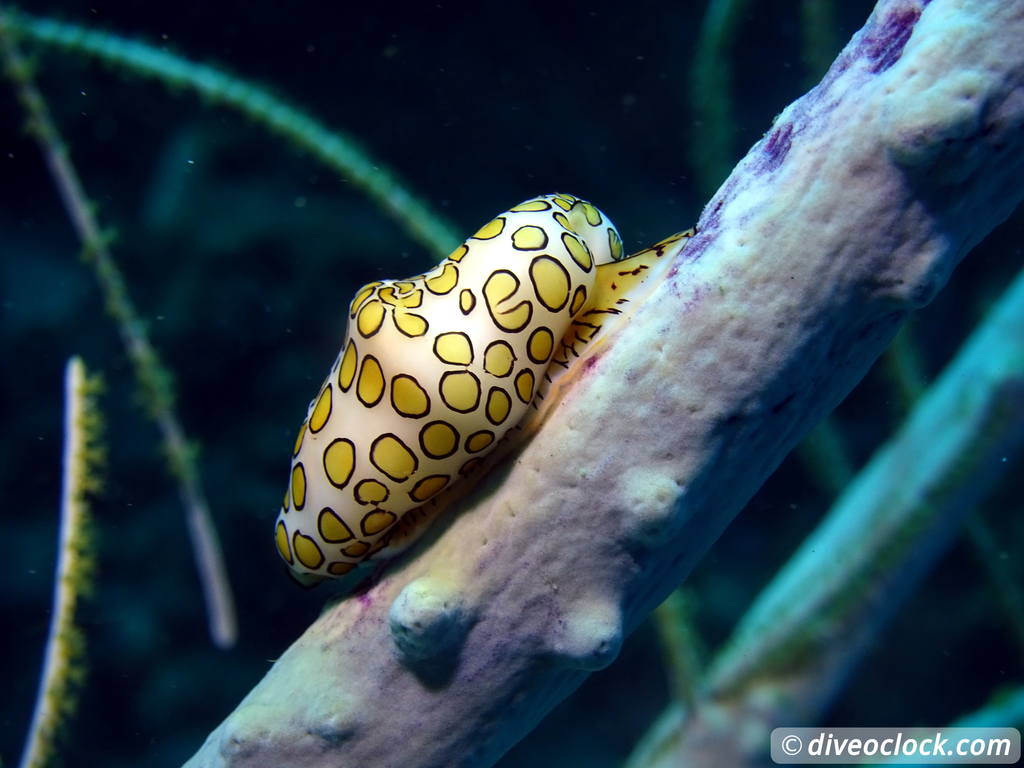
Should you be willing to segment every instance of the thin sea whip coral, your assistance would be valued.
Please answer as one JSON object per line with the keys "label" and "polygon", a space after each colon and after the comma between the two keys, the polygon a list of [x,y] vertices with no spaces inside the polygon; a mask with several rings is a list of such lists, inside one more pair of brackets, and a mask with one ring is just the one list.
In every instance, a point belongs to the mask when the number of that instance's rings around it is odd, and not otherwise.
{"label": "thin sea whip coral", "polygon": [[106,302],[106,309],[116,322],[149,415],[157,425],[172,473],[177,481],[206,604],[210,635],[214,643],[221,648],[231,647],[237,639],[237,621],[231,589],[218,538],[192,450],[174,407],[170,378],[148,336],[145,326],[136,311],[109,247],[109,237],[102,230],[71,160],[68,150],[51,118],[46,104],[34,83],[30,67],[16,46],[8,10],[0,4],[0,51],[9,77],[15,83],[21,102],[28,115],[28,128],[38,143],[83,248],[83,257],[93,268]]}
{"label": "thin sea whip coral", "polygon": [[15,31],[34,41],[98,59],[126,71],[156,79],[174,88],[189,88],[213,103],[232,108],[281,135],[348,180],[403,227],[419,243],[438,256],[445,256],[460,240],[450,224],[414,195],[404,183],[380,161],[373,157],[354,140],[264,88],[212,66],[195,62],[166,50],[107,32],[18,12],[11,13],[8,23]]}
{"label": "thin sea whip coral", "polygon": [[89,377],[80,358],[73,357],[66,364],[63,465],[59,536],[52,612],[39,690],[20,768],[40,768],[49,764],[56,751],[56,742],[62,723],[74,713],[77,703],[77,688],[83,677],[84,637],[74,621],[79,599],[91,590],[92,566],[88,527],[89,514],[87,496],[97,491],[99,466],[102,462],[102,448],[99,443],[100,416],[95,403],[97,383]]}

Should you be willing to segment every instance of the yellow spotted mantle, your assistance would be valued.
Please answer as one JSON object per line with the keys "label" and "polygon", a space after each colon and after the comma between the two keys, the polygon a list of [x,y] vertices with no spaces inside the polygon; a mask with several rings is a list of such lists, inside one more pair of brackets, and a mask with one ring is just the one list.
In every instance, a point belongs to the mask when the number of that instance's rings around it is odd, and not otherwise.
{"label": "yellow spotted mantle", "polygon": [[681,233],[622,262],[622,242],[616,229],[594,205],[569,195],[546,195],[521,203],[485,225],[432,271],[405,280],[373,282],[359,290],[349,306],[349,325],[344,345],[308,411],[294,444],[290,481],[275,527],[277,550],[302,584],[346,575],[365,559],[386,547],[397,549],[428,516],[424,507],[440,493],[479,468],[481,462],[583,352],[607,316],[619,313],[626,289],[643,280],[653,263],[692,233]]}

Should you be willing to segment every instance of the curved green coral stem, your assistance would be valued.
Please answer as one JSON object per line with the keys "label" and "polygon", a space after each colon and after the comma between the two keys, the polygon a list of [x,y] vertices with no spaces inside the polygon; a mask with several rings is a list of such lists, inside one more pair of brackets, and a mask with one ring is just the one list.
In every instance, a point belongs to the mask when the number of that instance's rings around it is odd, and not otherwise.
{"label": "curved green coral stem", "polygon": [[422,201],[412,194],[396,175],[372,157],[352,139],[261,87],[211,66],[194,62],[181,56],[139,41],[69,23],[19,13],[10,14],[10,26],[27,38],[76,53],[97,58],[116,67],[160,80],[170,86],[190,89],[211,101],[237,110],[273,131],[282,135],[349,180],[404,228],[416,241],[438,256],[446,256],[461,240],[454,229]]}
{"label": "curved green coral stem", "polygon": [[220,546],[187,439],[175,413],[169,375],[149,341],[145,328],[132,303],[123,279],[108,246],[109,238],[100,227],[64,143],[32,78],[30,68],[14,43],[10,13],[0,4],[0,49],[9,76],[15,85],[28,117],[28,129],[39,145],[83,248],[83,257],[94,269],[109,312],[116,322],[136,377],[147,411],[156,423],[173,473],[177,479],[207,607],[211,637],[220,648],[231,647],[236,640],[237,626],[234,604]]}
{"label": "curved green coral stem", "polygon": [[691,712],[696,708],[701,669],[698,653],[700,639],[693,620],[694,607],[692,597],[685,588],[681,587],[671,593],[667,599],[659,605],[654,614],[655,623],[661,643],[673,698]]}
{"label": "curved green coral stem", "polygon": [[704,14],[697,39],[690,76],[690,101],[695,123],[701,137],[701,141],[689,141],[690,161],[694,169],[698,190],[702,199],[710,197],[729,173],[738,158],[735,143],[732,91],[732,71],[730,50],[748,0],[710,0]]}
{"label": "curved green coral stem", "polygon": [[920,351],[913,338],[911,326],[907,325],[898,333],[882,359],[884,368],[901,408],[904,412],[909,411],[926,390],[928,385],[928,379]]}
{"label": "curved green coral stem", "polygon": [[813,481],[815,481],[822,491],[831,494],[838,494],[855,474],[855,469],[847,448],[843,434],[831,415],[821,421],[798,447],[797,451],[801,462]]}
{"label": "curved green coral stem", "polygon": [[801,56],[805,71],[805,86],[810,88],[817,84],[827,71],[836,55],[842,49],[842,41],[838,38],[837,3],[833,0],[802,0],[800,14]]}

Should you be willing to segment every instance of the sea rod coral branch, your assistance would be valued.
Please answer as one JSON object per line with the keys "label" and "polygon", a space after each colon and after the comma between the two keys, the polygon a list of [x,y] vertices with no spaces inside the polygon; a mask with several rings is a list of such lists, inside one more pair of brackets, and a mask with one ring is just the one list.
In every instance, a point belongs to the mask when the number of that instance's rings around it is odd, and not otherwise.
{"label": "sea rod coral branch", "polygon": [[[488,766],[593,671],[612,661],[621,641],[680,581],[790,449],[863,375],[911,311],[932,299],[965,253],[1014,209],[1024,190],[1024,5],[983,0],[882,0],[816,88],[781,112],[765,138],[753,147],[703,212],[695,235],[660,284],[607,341],[520,455],[451,513],[364,595],[332,605],[290,648],[189,762],[190,768],[289,765]],[[411,655],[394,642],[409,629],[420,639]],[[391,604],[415,581],[399,612]],[[421,619],[446,631],[411,625]]]}

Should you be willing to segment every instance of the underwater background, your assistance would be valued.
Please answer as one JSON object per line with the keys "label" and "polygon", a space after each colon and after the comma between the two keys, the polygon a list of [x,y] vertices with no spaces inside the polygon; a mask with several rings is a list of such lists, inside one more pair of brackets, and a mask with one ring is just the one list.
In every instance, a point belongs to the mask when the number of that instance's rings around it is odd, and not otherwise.
{"label": "underwater background", "polygon": [[[50,614],[59,502],[63,366],[76,353],[104,379],[107,462],[102,493],[92,505],[96,586],[77,616],[87,645],[81,701],[61,741],[66,765],[175,766],[185,761],[320,611],[332,587],[304,591],[287,579],[271,539],[296,429],[340,345],[348,300],[365,281],[417,274],[438,260],[349,181],[261,125],[180,88],[25,39],[21,43],[102,223],[118,232],[111,248],[151,339],[173,377],[177,413],[198,450],[198,467],[222,543],[238,613],[240,638],[230,651],[212,645],[178,491],[105,304],[7,80],[0,84],[0,389],[0,487],[4,491],[0,752],[4,764],[15,763],[28,728]],[[380,8],[304,3],[146,3],[98,1],[24,4],[22,10],[143,40],[254,81],[353,138],[464,237],[500,211],[537,194],[562,190],[591,200],[613,218],[631,252],[693,224],[717,184],[784,106],[806,91],[871,11],[870,1],[774,0],[741,4],[719,75],[732,113],[723,136],[694,105],[695,49],[707,3],[396,5]],[[1024,526],[1019,459],[969,522],[974,535],[962,535],[897,612],[831,705],[825,724],[942,726],[1024,679]],[[836,498],[829,477],[798,451],[784,463],[684,584],[700,657],[707,660],[759,592]],[[500,762],[501,767],[619,766],[670,698],[669,667],[658,627],[650,621],[628,640],[617,662],[592,678]],[[939,372],[1023,263],[1024,212],[1019,211],[966,258],[938,298],[911,320],[906,338],[928,379]],[[885,358],[833,415],[846,458],[855,469],[896,429],[909,407]],[[709,157],[724,145],[729,164],[708,168]]]}

